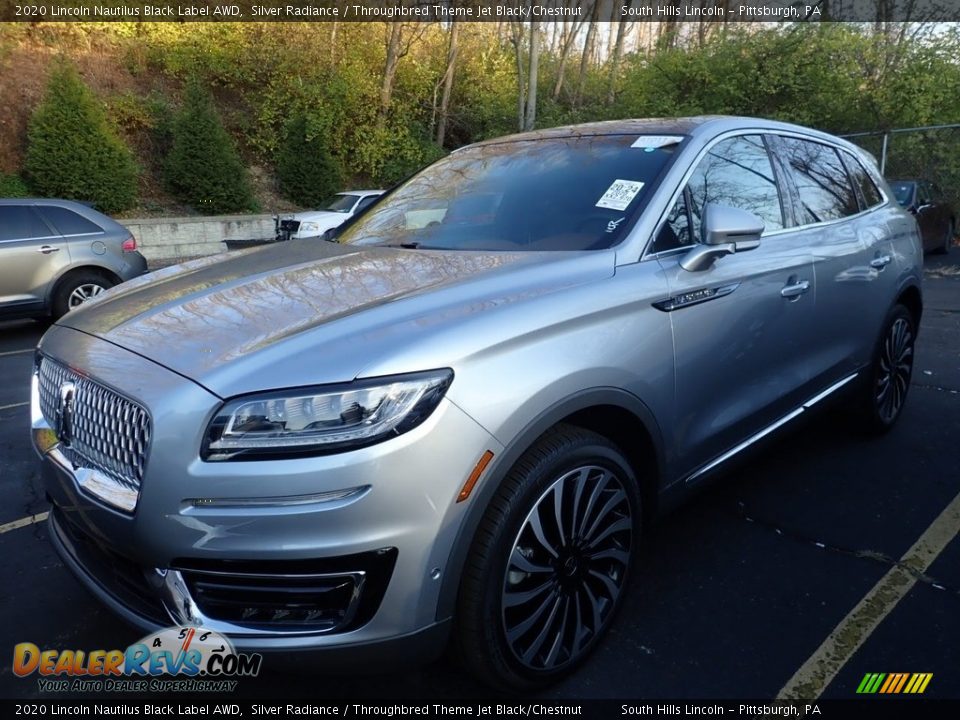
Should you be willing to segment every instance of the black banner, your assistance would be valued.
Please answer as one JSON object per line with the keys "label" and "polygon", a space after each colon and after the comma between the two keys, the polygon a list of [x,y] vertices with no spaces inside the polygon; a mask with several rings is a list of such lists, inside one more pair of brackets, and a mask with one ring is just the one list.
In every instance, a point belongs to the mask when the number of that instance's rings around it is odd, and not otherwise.
{"label": "black banner", "polygon": [[868,699],[795,701],[743,700],[535,700],[510,698],[470,700],[429,700],[377,701],[343,700],[254,701],[204,697],[185,697],[172,700],[129,700],[118,698],[94,700],[0,700],[0,712],[7,718],[88,717],[265,718],[355,718],[362,720],[389,718],[628,718],[642,717],[811,718],[846,720],[860,718],[875,720],[898,719],[955,718],[960,711],[960,700],[935,700],[919,698],[894,698],[872,697]]}

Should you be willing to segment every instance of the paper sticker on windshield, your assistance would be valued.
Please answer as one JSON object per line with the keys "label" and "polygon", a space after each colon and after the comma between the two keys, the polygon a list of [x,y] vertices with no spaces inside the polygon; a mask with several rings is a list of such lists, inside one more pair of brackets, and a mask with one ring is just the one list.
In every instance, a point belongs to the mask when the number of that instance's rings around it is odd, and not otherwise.
{"label": "paper sticker on windshield", "polygon": [[621,211],[626,209],[634,198],[638,195],[644,184],[643,182],[617,179],[613,183],[596,203],[596,207],[612,209]]}
{"label": "paper sticker on windshield", "polygon": [[652,135],[648,136],[641,136],[636,139],[631,146],[634,148],[645,148],[652,149],[659,148],[680,143],[684,138],[681,136],[673,136],[669,135],[655,136]]}

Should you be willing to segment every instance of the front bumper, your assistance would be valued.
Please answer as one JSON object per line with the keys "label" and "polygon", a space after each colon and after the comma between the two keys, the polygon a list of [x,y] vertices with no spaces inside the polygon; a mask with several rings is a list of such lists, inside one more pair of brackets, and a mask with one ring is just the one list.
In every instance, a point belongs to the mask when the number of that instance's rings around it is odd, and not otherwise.
{"label": "front bumper", "polygon": [[[175,624],[193,624],[227,633],[239,649],[263,651],[369,648],[400,638],[439,638],[447,627],[437,615],[438,596],[448,557],[467,505],[456,503],[457,494],[484,451],[502,449],[490,435],[454,405],[444,400],[429,419],[409,433],[374,446],[331,456],[285,460],[207,463],[198,459],[202,432],[222,401],[201,387],[137,355],[69,328],[55,327],[44,337],[40,352],[89,375],[149,409],[153,425],[150,452],[134,512],[125,513],[109,506],[81,487],[76,469],[65,463],[37,406],[33,409],[34,439],[43,460],[43,480],[53,505],[50,534],[63,559],[93,592],[129,622],[147,631]],[[255,609],[276,606],[278,592],[292,592],[302,599],[305,587],[330,599],[310,609],[312,621],[299,624]],[[227,612],[230,602],[245,605]]]}

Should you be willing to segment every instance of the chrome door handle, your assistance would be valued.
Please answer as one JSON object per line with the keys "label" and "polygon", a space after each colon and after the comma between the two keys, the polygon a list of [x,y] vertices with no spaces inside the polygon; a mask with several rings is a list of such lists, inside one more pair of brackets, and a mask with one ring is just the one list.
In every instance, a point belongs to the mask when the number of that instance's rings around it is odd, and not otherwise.
{"label": "chrome door handle", "polygon": [[810,284],[809,280],[802,280],[783,287],[780,293],[783,298],[795,298],[805,293],[809,290]]}
{"label": "chrome door handle", "polygon": [[55,252],[57,252],[61,249],[58,247],[46,245],[37,248],[37,252],[44,254],[49,254]]}
{"label": "chrome door handle", "polygon": [[892,260],[892,257],[889,255],[884,255],[874,258],[870,263],[870,267],[881,270],[885,268]]}

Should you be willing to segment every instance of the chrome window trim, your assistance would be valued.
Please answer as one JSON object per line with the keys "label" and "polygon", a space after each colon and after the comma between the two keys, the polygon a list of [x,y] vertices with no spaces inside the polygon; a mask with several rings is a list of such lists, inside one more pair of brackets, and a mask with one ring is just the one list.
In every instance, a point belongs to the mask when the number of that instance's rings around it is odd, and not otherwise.
{"label": "chrome window trim", "polygon": [[[709,151],[720,142],[735,137],[760,134],[784,136],[815,142],[831,147],[840,152],[851,154],[859,161],[855,152],[844,146],[815,136],[789,130],[766,128],[740,128],[722,133],[714,138],[701,149],[685,172],[680,183],[671,195],[669,201],[663,209],[653,231],[648,239],[640,258],[641,262],[650,259],[655,259],[688,250],[697,243],[657,252],[651,252],[652,245],[666,221],[670,211],[700,163]],[[787,227],[763,233],[762,238],[775,237],[812,228],[826,227],[860,217],[884,208],[890,204],[890,197],[884,190],[885,181],[878,183],[870,163],[862,163],[885,201],[855,214],[830,220]],[[768,155],[773,152],[768,148]],[[782,192],[778,184],[778,191]]]}
{"label": "chrome window trim", "polygon": [[61,237],[66,238],[81,237],[85,237],[97,235],[102,235],[106,234],[106,230],[100,230],[100,231],[84,233],[80,233],[62,234]]}
{"label": "chrome window trim", "polygon": [[51,235],[47,236],[32,236],[17,238],[12,238],[4,240],[0,240],[0,244],[29,241],[56,240],[63,238],[65,236],[57,235]]}

